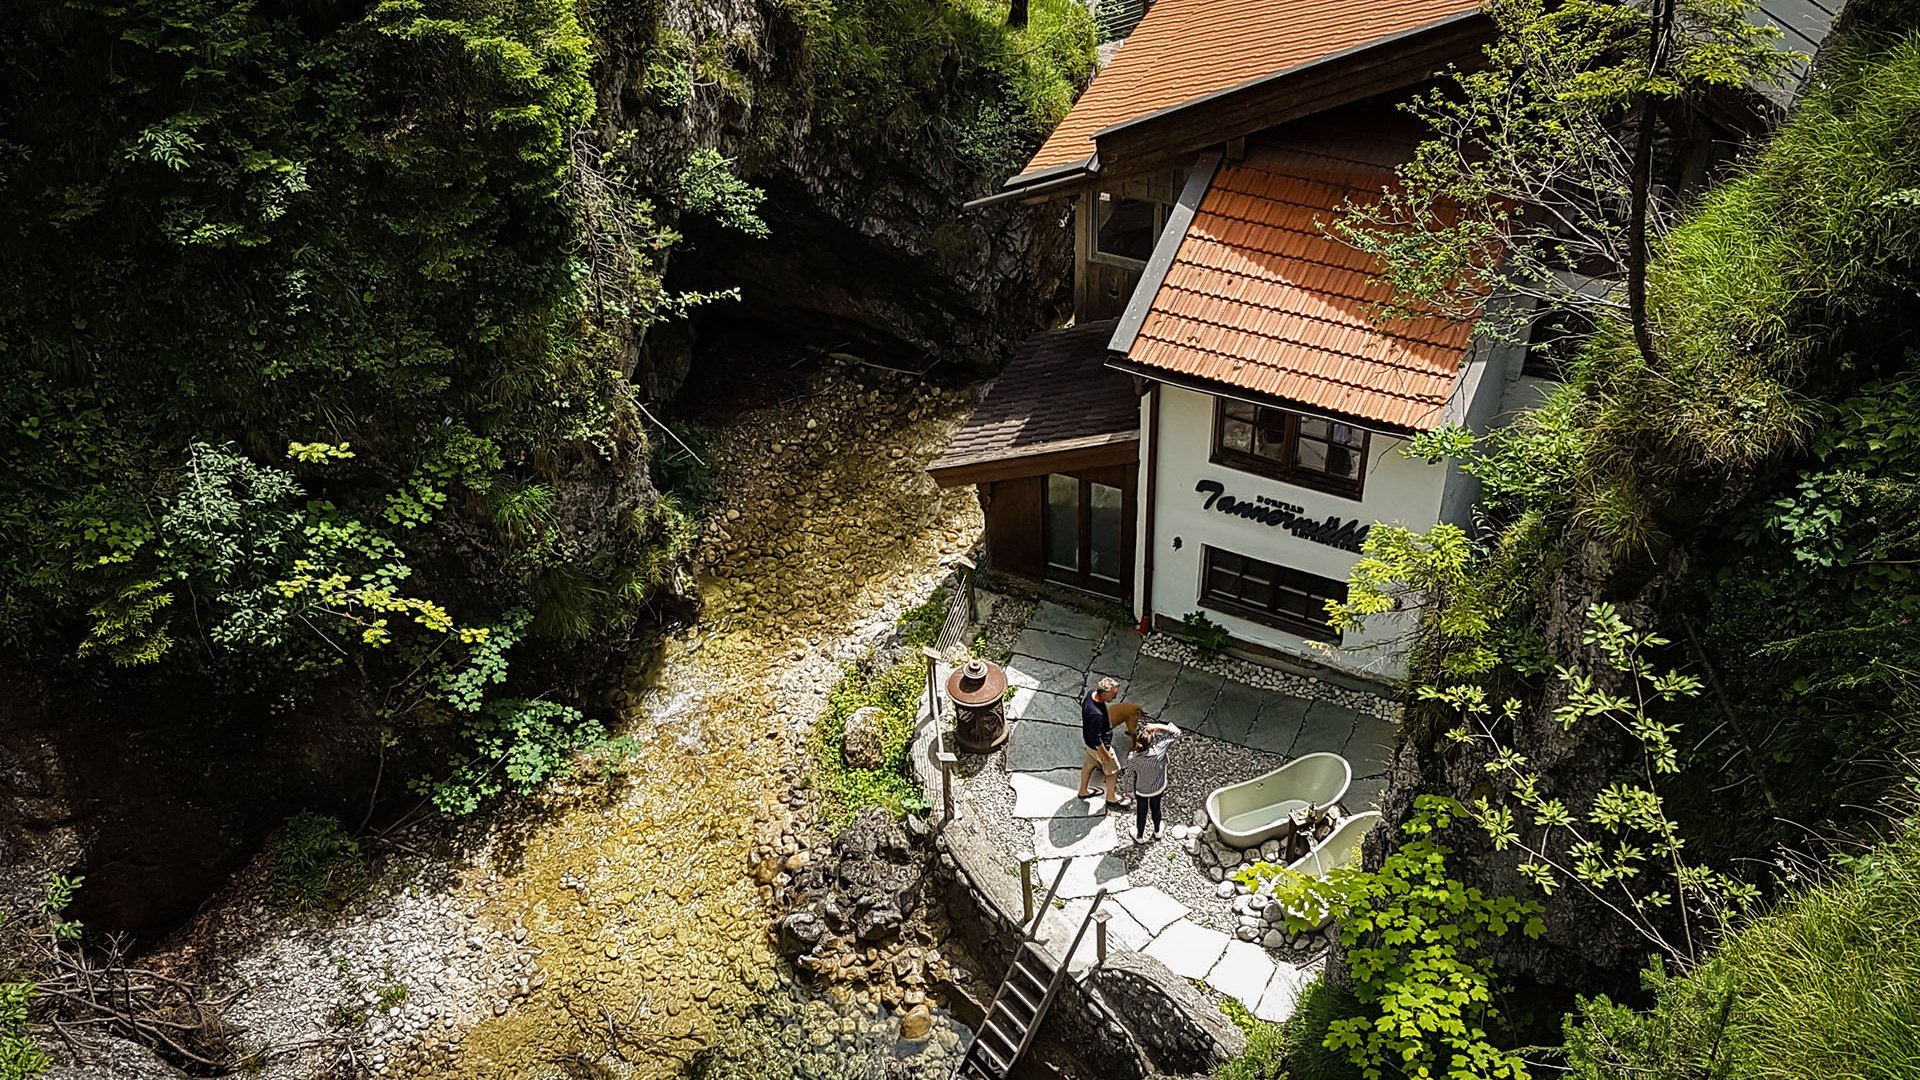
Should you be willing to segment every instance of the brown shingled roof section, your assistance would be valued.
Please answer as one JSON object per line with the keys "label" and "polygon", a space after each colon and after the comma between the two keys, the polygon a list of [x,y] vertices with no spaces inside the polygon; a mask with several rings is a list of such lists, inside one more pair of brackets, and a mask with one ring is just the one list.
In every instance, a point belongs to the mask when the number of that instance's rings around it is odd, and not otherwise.
{"label": "brown shingled roof section", "polygon": [[1022,175],[1079,161],[1094,153],[1093,134],[1101,129],[1142,116],[1480,7],[1478,0],[1158,0],[1023,170]]}
{"label": "brown shingled roof section", "polygon": [[1138,434],[1139,406],[1130,377],[1105,366],[1116,321],[1106,320],[1038,334],[1022,343],[942,456],[928,467],[932,470],[1028,456],[1102,440],[1119,441]]}
{"label": "brown shingled roof section", "polygon": [[[1382,165],[1296,149],[1259,148],[1241,163],[1217,171],[1127,356],[1142,367],[1206,379],[1329,412],[1402,429],[1427,430],[1438,426],[1472,334],[1472,323],[1439,318],[1377,326],[1370,318],[1391,292],[1370,278],[1377,268],[1371,258],[1324,234],[1319,223],[1331,221],[1349,195],[1376,192],[1393,177]],[[1376,158],[1378,148],[1355,146],[1353,157]]]}

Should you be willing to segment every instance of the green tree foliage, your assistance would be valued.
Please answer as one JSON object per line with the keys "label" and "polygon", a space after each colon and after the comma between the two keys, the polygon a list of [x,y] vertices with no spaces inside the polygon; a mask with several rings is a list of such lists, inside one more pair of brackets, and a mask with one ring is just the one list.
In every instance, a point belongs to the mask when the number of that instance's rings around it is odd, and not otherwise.
{"label": "green tree foliage", "polygon": [[31,1002],[36,989],[32,983],[0,982],[0,1080],[30,1080],[43,1074],[52,1064],[51,1058],[33,1042],[26,1031]]}
{"label": "green tree foliage", "polygon": [[[1779,33],[1757,17],[1749,0],[1499,0],[1487,7],[1500,32],[1486,50],[1487,64],[1451,73],[1450,85],[1417,99],[1411,108],[1435,133],[1399,171],[1402,183],[1336,225],[1341,236],[1380,259],[1401,308],[1411,313],[1435,309],[1482,320],[1486,329],[1512,330],[1533,305],[1497,303],[1482,310],[1487,297],[1515,295],[1603,317],[1628,318],[1644,344],[1650,243],[1666,233],[1681,209],[1680,192],[1663,192],[1655,179],[1655,148],[1662,114],[1769,81],[1786,68],[1790,58],[1774,46]],[[1598,277],[1619,287],[1596,290],[1573,275]]]}
{"label": "green tree foliage", "polygon": [[1093,72],[1096,59],[1094,25],[1087,6],[1074,0],[1032,0],[1026,25],[1009,28],[1002,0],[781,0],[805,32],[807,85],[803,87],[817,125],[878,143],[882,151],[901,152],[930,140],[957,146],[964,160],[986,174],[1017,168],[1026,152],[1058,122]]}
{"label": "green tree foliage", "polygon": [[1367,1080],[1389,1077],[1516,1078],[1530,1075],[1520,1057],[1495,1045],[1488,1031],[1501,1022],[1494,1000],[1492,967],[1480,949],[1483,941],[1517,930],[1532,938],[1543,932],[1538,901],[1487,895],[1450,877],[1446,864],[1451,851],[1435,837],[1465,815],[1462,807],[1450,799],[1429,795],[1417,797],[1413,816],[1400,827],[1407,839],[1372,872],[1345,867],[1320,878],[1285,871],[1273,883],[1273,898],[1287,909],[1290,930],[1312,930],[1329,915],[1337,924],[1361,1014],[1329,1021],[1323,1041],[1328,1050],[1343,1050]]}
{"label": "green tree foliage", "polygon": [[[230,669],[249,681],[293,687],[336,670],[362,681],[396,721],[447,708],[438,681],[500,656],[507,644],[481,652],[499,612],[526,607],[533,631],[577,639],[625,622],[692,544],[690,524],[671,502],[636,499],[605,529],[569,513],[560,493],[643,462],[647,449],[614,355],[654,318],[698,302],[660,289],[659,264],[674,235],[651,224],[651,205],[617,174],[609,197],[604,157],[582,140],[594,114],[586,35],[564,0],[362,0],[299,10],[247,0],[147,0],[108,5],[30,0],[0,27],[8,114],[0,145],[0,431],[0,640],[15,648],[64,649],[100,663]],[[546,730],[578,716],[512,699],[496,711],[462,698],[477,754],[523,733],[528,757],[550,765],[554,747],[595,742]],[[753,194],[708,161],[688,194],[739,227],[753,225]],[[500,772],[512,786],[546,770],[509,748]]]}
{"label": "green tree foliage", "polygon": [[[8,25],[10,124],[2,135],[0,347],[14,376],[0,386],[4,416],[0,632],[17,645],[44,629],[80,625],[95,604],[123,624],[107,632],[161,653],[160,639],[130,627],[192,614],[169,579],[258,590],[267,550],[237,547],[235,534],[283,524],[294,489],[271,462],[289,446],[352,445],[352,460],[330,486],[336,502],[374,526],[369,504],[385,500],[385,525],[420,527],[444,504],[445,422],[463,424],[470,477],[509,459],[558,453],[572,367],[562,333],[570,317],[569,207],[555,195],[568,164],[566,137],[592,115],[583,41],[568,5],[386,2],[340,5],[299,17],[245,0],[149,0],[121,6],[38,3]],[[114,647],[116,659],[136,659],[141,648]],[[574,385],[583,400],[605,387]]]}

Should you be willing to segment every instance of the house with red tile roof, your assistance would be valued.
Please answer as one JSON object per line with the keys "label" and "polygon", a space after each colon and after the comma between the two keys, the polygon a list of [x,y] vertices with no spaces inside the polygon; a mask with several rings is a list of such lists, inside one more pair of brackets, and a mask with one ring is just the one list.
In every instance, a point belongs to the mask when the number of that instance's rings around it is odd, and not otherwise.
{"label": "house with red tile roof", "polygon": [[1362,631],[1335,631],[1326,604],[1343,599],[1365,535],[1382,521],[1424,530],[1444,521],[1470,528],[1477,483],[1451,465],[1428,463],[1401,453],[1413,436],[1451,424],[1484,431],[1541,394],[1528,347],[1476,337],[1472,322],[1440,317],[1382,322],[1386,293],[1372,259],[1329,234],[1344,206],[1380,192],[1423,135],[1399,106],[1450,67],[1476,65],[1495,30],[1474,0],[1158,0],[1026,166],[982,202],[1072,200],[1075,243],[1074,326],[1027,341],[931,473],[943,486],[977,485],[986,513],[989,568],[1123,601],[1149,630],[1198,612],[1225,628],[1240,654],[1390,683],[1402,677],[1404,624],[1378,616]]}

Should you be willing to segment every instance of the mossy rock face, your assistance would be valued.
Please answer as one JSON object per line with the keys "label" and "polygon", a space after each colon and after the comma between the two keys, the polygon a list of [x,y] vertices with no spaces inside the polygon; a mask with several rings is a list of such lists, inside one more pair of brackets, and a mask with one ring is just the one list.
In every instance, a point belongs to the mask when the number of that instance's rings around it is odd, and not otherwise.
{"label": "mossy rock face", "polygon": [[879,707],[867,706],[854,711],[846,721],[843,739],[843,757],[849,767],[861,769],[878,769],[885,763],[883,732],[886,714]]}

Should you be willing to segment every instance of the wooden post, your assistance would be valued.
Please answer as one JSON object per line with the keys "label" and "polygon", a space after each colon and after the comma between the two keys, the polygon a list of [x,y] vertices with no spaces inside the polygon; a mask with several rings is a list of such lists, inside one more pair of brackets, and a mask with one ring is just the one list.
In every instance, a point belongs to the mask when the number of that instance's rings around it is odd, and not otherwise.
{"label": "wooden post", "polygon": [[951,781],[952,768],[957,761],[957,755],[943,749],[936,754],[941,774],[942,802],[942,817],[943,823],[952,821],[954,817],[954,806]]}
{"label": "wooden post", "polygon": [[1095,924],[1096,940],[1096,966],[1104,965],[1108,950],[1108,923],[1111,917],[1110,912],[1103,910],[1095,912],[1092,917]]}
{"label": "wooden post", "polygon": [[964,557],[955,557],[954,562],[961,570],[970,628],[979,622],[979,617],[975,587],[976,565],[970,560]]}
{"label": "wooden post", "polygon": [[1020,871],[1024,917],[1023,926],[1030,926],[1034,923],[1035,910],[1035,899],[1033,873],[1035,862],[1035,855],[1029,852],[1022,855],[1020,861]]}

